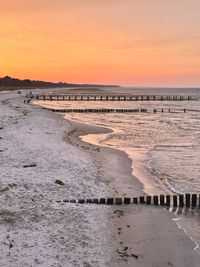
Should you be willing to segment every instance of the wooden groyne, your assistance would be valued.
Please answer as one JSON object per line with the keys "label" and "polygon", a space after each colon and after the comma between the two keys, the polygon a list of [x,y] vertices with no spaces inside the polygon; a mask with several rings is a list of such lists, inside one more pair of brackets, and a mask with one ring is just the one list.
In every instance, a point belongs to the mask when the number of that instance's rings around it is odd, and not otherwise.
{"label": "wooden groyne", "polygon": [[[170,207],[174,208],[179,207],[184,208],[182,207],[191,208],[200,208],[200,194],[192,194],[186,193],[188,194],[172,195],[156,195],[150,196],[150,195],[135,197],[122,197],[124,198],[119,197],[113,198],[114,197],[104,198],[90,198],[69,199],[65,199],[61,201],[67,203],[89,204],[106,205],[123,205],[140,204],[153,205],[157,206]],[[60,200],[56,202],[61,202]]]}
{"label": "wooden groyne", "polygon": [[198,100],[197,97],[193,96],[173,95],[168,96],[166,95],[71,95],[67,94],[55,95],[51,95],[33,94],[29,94],[25,97],[32,99],[42,100],[51,101],[187,101]]}
{"label": "wooden groyne", "polygon": [[104,108],[94,109],[90,108],[80,109],[56,109],[46,108],[47,107],[43,108],[54,112],[65,113],[156,113],[160,112],[164,113],[168,112],[169,113],[186,113],[187,110],[185,109],[178,109],[174,110],[168,109],[155,109],[151,110],[143,109],[113,109],[109,108],[105,109]]}

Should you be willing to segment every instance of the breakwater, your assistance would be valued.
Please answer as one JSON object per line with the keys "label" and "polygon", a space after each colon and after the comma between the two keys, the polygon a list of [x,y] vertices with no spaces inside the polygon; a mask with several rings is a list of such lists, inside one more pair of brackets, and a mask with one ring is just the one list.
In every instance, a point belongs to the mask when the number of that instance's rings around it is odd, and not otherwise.
{"label": "breakwater", "polygon": [[[146,109],[120,109],[102,108],[94,109],[94,108],[76,109],[69,109],[71,108],[65,109],[58,109],[46,108],[47,107],[43,108],[54,112],[65,113],[155,113],[160,112],[165,113],[163,112],[174,113],[178,113],[183,112],[181,113],[186,113],[187,110],[185,109],[178,109],[174,110],[170,109],[154,109],[150,110]],[[192,111],[191,109],[190,111]]]}
{"label": "breakwater", "polygon": [[101,198],[87,198],[69,199],[65,199],[61,202],[68,203],[88,204],[109,205],[125,205],[138,204],[142,204],[160,206],[173,207],[200,208],[200,194],[194,194],[186,193],[188,194],[172,195],[156,195],[150,196],[150,195],[135,197],[119,197],[113,198],[115,197]]}
{"label": "breakwater", "polygon": [[187,95],[189,96],[177,95],[84,95],[64,94],[56,95],[52,94],[52,95],[48,94],[44,95],[40,94],[29,94],[25,97],[32,99],[51,101],[193,101],[197,100],[199,99],[195,96]]}

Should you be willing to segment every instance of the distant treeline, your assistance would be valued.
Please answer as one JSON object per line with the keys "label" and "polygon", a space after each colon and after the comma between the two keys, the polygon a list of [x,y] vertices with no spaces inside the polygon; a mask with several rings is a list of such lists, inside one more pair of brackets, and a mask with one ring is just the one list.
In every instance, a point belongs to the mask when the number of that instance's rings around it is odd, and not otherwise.
{"label": "distant treeline", "polygon": [[13,89],[22,87],[23,88],[46,88],[54,88],[61,87],[59,88],[70,87],[95,87],[93,86],[102,87],[106,87],[117,86],[115,85],[107,85],[89,84],[74,84],[61,82],[57,83],[50,82],[44,81],[31,80],[27,79],[21,80],[16,78],[12,78],[8,76],[1,78],[0,79],[0,87]]}

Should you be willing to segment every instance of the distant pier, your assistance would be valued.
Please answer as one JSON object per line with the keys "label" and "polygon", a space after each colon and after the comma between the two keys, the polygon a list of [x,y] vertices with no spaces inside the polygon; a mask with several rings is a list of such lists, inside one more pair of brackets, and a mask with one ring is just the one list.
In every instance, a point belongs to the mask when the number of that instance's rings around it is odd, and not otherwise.
{"label": "distant pier", "polygon": [[31,99],[51,101],[191,101],[198,100],[196,96],[192,96],[174,95],[123,95],[83,95],[65,94],[56,95],[54,94],[50,95],[50,94],[46,95],[38,94],[28,94],[26,97]]}

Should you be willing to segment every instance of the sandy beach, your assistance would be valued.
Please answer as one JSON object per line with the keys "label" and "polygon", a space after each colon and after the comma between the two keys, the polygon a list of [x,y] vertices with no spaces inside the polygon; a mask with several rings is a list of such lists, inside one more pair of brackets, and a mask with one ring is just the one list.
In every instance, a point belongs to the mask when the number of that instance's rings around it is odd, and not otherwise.
{"label": "sandy beach", "polygon": [[[167,266],[182,267],[199,267],[200,255],[194,251],[195,244],[173,220],[174,215],[159,207],[139,205],[133,206],[106,206],[73,204],[62,202],[66,199],[84,197],[133,196],[144,195],[143,186],[136,178],[132,176],[131,161],[124,152],[113,149],[100,147],[85,143],[78,137],[92,133],[103,133],[110,130],[66,120],[61,115],[53,113],[38,106],[24,103],[25,91],[21,96],[14,92],[2,92],[0,96],[0,166],[1,170],[0,183],[0,267],[31,266],[55,267],[92,266],[99,267],[110,266],[163,267]],[[56,179],[62,181],[63,185],[55,184]]]}

